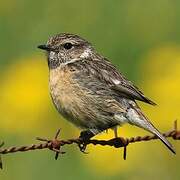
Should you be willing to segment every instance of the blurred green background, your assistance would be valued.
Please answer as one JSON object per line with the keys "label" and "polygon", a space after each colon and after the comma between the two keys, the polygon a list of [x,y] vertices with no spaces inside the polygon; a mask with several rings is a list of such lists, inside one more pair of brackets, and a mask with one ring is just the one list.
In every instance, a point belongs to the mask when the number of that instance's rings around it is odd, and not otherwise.
{"label": "blurred green background", "polygon": [[[64,120],[56,111],[51,101],[48,88],[48,69],[44,54],[36,46],[45,43],[50,36],[62,32],[76,33],[90,41],[100,53],[107,57],[131,80],[159,105],[154,107],[141,103],[143,109],[156,127],[163,131],[171,130],[174,120],[180,117],[179,109],[180,105],[180,11],[180,0],[153,0],[149,1],[139,0],[98,0],[78,0],[74,1],[66,0],[38,0],[0,0],[0,6],[0,120],[0,139],[5,141],[5,146],[20,145],[35,143],[35,136],[52,137],[58,128],[62,128],[61,137],[65,139],[78,136],[80,131]],[[128,146],[128,156],[126,162],[122,158],[122,149],[116,149],[108,147],[88,146],[88,154],[82,154],[75,145],[62,147],[67,153],[55,161],[53,153],[45,150],[32,152],[11,154],[3,156],[4,170],[0,172],[0,179],[4,180],[65,179],[116,179],[129,180],[150,179],[176,180],[180,179],[179,163],[180,159],[180,142],[171,141],[177,150],[177,156],[172,155],[160,141],[152,141]],[[142,130],[135,127],[125,126],[119,129],[119,136],[134,136],[148,134]],[[98,138],[112,138],[114,133],[110,132],[96,137]]]}

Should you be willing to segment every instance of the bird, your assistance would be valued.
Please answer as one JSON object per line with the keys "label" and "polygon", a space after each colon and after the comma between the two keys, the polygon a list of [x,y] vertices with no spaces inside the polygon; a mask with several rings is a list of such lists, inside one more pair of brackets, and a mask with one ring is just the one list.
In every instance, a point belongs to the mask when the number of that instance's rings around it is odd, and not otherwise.
{"label": "bird", "polygon": [[49,67],[49,80],[50,94],[54,105],[58,112],[66,119],[77,127],[81,129],[80,135],[79,137],[84,141],[86,141],[98,134],[109,129],[114,129],[117,137],[116,128],[125,124],[134,125],[147,131],[157,136],[166,146],[171,152],[175,154],[175,150],[171,143],[170,143],[150,121],[144,114],[137,103],[138,100],[151,105],[157,105],[155,103],[143,94],[143,92],[124,76],[110,61],[95,50],[91,43],[78,35],[69,33],[60,33],[49,38],[48,42],[37,47],[46,51],[48,67]]}

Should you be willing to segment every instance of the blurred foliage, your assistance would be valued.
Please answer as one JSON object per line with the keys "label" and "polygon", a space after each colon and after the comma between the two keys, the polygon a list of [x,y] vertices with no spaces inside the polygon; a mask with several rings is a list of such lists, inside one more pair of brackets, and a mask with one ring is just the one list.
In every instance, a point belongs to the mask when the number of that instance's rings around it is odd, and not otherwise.
{"label": "blurred foliage", "polygon": [[[140,88],[158,104],[157,108],[142,104],[143,109],[158,128],[164,131],[170,129],[174,119],[179,118],[180,96],[180,26],[179,22],[180,16],[180,1],[176,0],[153,0],[149,1],[139,0],[121,0],[117,1],[101,0],[93,0],[89,1],[79,0],[74,1],[66,0],[54,0],[50,1],[46,0],[8,0],[4,1],[0,0],[0,87],[1,91],[0,96],[0,139],[5,140],[6,146],[32,143],[35,136],[45,136],[49,137],[53,135],[57,128],[62,127],[62,138],[68,138],[78,136],[79,132],[77,129],[67,122],[57,113],[51,101],[48,90],[48,70],[45,56],[35,47],[47,41],[50,36],[60,32],[66,32],[77,33],[90,41],[102,54],[111,59],[114,64],[130,79],[136,83]],[[66,179],[126,179],[130,180],[143,179],[148,179],[179,180],[180,176],[178,169],[178,160],[180,160],[179,149],[180,145],[176,142],[172,142],[175,146],[178,154],[174,156],[158,141],[151,142],[138,144],[129,146],[128,151],[128,156],[126,162],[122,158],[122,151],[108,147],[96,147],[90,146],[88,155],[81,154],[74,145],[63,149],[68,152],[57,161],[53,161],[53,153],[45,151],[17,154],[7,156],[3,156],[5,166],[4,170],[0,172],[0,179],[7,180],[55,179],[59,178]],[[125,126],[119,129],[119,135],[124,136],[133,136],[146,134],[147,132],[131,126]],[[114,136],[110,130],[108,134],[99,135],[98,138],[110,138]]]}

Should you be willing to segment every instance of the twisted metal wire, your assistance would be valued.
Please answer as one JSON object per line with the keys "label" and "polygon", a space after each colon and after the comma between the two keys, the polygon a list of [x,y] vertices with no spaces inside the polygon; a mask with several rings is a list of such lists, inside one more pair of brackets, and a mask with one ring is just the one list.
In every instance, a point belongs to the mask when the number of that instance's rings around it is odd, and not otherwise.
{"label": "twisted metal wire", "polygon": [[[43,142],[43,143],[28,145],[29,146],[25,146],[15,147],[17,146],[7,148],[3,148],[1,147],[5,144],[4,143],[0,144],[0,154],[6,154],[10,153],[23,152],[41,149],[48,149],[53,151],[56,153],[55,158],[56,159],[57,159],[59,154],[63,154],[66,152],[61,151],[60,148],[65,145],[75,144],[79,145],[83,144],[86,146],[90,144],[95,145],[108,146],[112,146],[116,148],[119,148],[124,147],[124,151],[123,158],[126,159],[127,151],[127,146],[131,143],[146,141],[154,140],[159,138],[155,135],[147,135],[142,137],[140,136],[128,138],[119,137],[108,140],[101,140],[91,139],[85,142],[83,142],[81,138],[62,140],[58,139],[58,137],[60,133],[60,129],[59,129],[56,134],[54,138],[54,139],[51,140],[43,138],[37,138],[37,140],[39,140]],[[180,131],[177,130],[177,121],[175,121],[173,130],[170,131],[162,134],[166,137],[170,137],[174,139],[175,140],[180,140]],[[2,160],[0,155],[0,169],[1,168],[2,170]]]}

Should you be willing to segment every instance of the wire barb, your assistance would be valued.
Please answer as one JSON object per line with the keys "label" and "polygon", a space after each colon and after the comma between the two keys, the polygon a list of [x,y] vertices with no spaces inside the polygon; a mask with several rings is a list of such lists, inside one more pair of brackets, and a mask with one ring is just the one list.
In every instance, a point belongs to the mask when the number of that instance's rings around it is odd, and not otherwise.
{"label": "wire barb", "polygon": [[[3,169],[3,166],[1,154],[0,156],[0,169]],[[3,141],[0,145],[0,149],[4,144],[4,143]]]}
{"label": "wire barb", "polygon": [[[60,140],[62,139],[58,138],[60,134],[60,129],[56,132],[55,136],[52,140],[44,138],[35,138],[38,140],[42,142],[43,143],[28,145],[30,146],[12,147],[3,149],[2,147],[4,144],[4,142],[0,144],[0,168],[2,169],[3,166],[1,156],[3,154],[13,153],[20,152],[24,152],[33,150],[48,149],[54,152],[55,152],[55,159],[57,160],[59,156],[59,154],[64,154],[65,152],[60,151],[61,147],[65,145],[76,144],[79,146],[81,144],[90,145],[88,144],[96,145],[107,146],[111,146],[116,148],[120,148],[122,147],[124,148],[123,159],[125,160],[127,156],[127,146],[131,143],[154,140],[159,138],[155,135],[147,135],[142,137],[140,136],[128,138],[119,137],[108,140],[101,140],[91,139],[84,142],[79,138],[64,140]],[[163,133],[164,136],[173,138],[175,140],[180,140],[180,131],[178,131],[177,126],[177,119],[174,123],[174,125],[173,130]]]}
{"label": "wire barb", "polygon": [[60,129],[57,130],[59,131],[57,131],[53,140],[49,140],[49,139],[37,137],[36,139],[40,141],[45,142],[49,144],[49,147],[48,148],[53,151],[55,152],[55,160],[57,160],[59,156],[59,154],[64,154],[65,152],[60,151],[61,146],[61,142],[62,141],[58,140],[58,136],[60,135]]}

